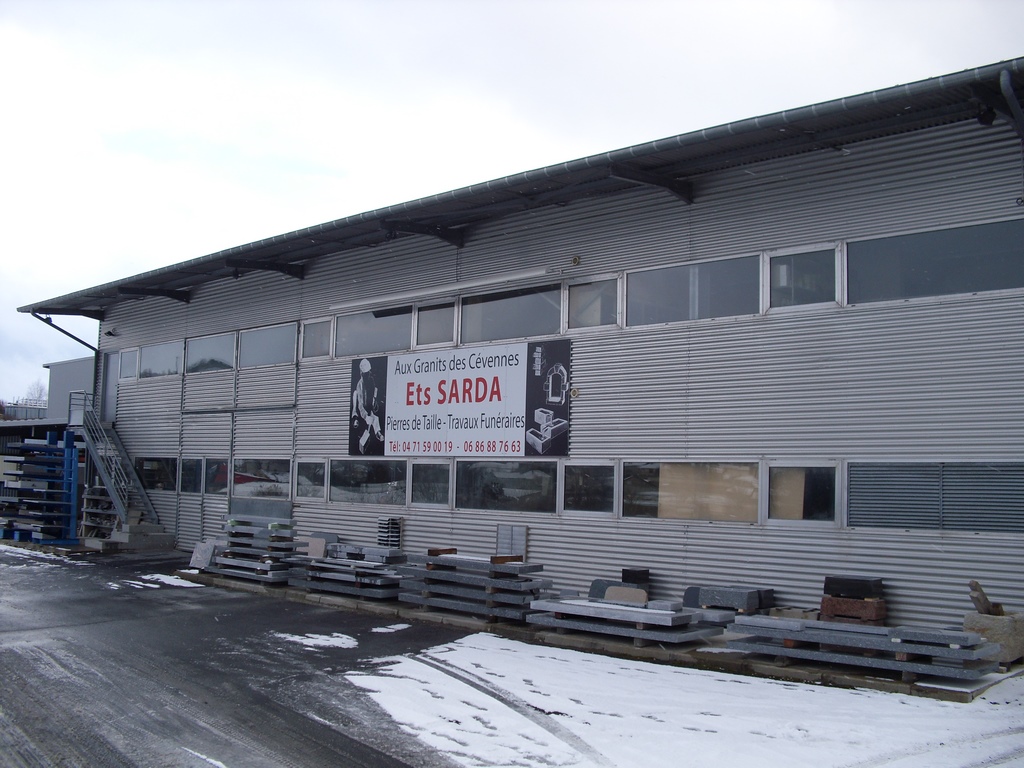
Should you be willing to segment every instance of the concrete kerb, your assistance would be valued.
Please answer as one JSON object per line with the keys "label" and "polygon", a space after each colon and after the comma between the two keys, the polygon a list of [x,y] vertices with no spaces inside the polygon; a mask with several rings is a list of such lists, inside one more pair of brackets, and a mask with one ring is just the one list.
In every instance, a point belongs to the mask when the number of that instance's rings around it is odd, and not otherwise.
{"label": "concrete kerb", "polygon": [[178,577],[201,584],[341,610],[369,613],[389,618],[437,623],[473,632],[486,632],[533,644],[557,647],[632,660],[653,662],[688,668],[842,688],[875,690],[923,697],[958,703],[968,703],[1002,680],[1024,674],[1024,664],[1019,664],[1004,672],[971,682],[925,679],[910,683],[866,673],[860,669],[798,663],[781,663],[764,657],[724,648],[731,633],[707,638],[700,645],[678,648],[655,644],[637,648],[631,641],[611,636],[582,633],[566,633],[503,621],[490,621],[441,609],[419,607],[390,601],[382,602],[314,592],[285,585],[268,585],[215,574],[177,571]]}

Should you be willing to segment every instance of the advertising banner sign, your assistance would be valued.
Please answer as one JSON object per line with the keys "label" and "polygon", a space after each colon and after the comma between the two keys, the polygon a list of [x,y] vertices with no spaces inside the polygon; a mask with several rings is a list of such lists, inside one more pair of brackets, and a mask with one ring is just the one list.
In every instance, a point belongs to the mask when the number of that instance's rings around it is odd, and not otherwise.
{"label": "advertising banner sign", "polygon": [[572,349],[568,340],[551,341],[429,351],[353,360],[349,455],[420,456],[564,456],[568,454],[570,357]]}

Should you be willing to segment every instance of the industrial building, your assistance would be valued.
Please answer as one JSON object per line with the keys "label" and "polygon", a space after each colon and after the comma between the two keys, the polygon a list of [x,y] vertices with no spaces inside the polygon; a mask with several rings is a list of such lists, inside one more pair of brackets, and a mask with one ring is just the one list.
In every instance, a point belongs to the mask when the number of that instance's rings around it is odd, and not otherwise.
{"label": "industrial building", "polygon": [[287,498],[297,530],[335,532],[347,541],[373,541],[380,517],[401,518],[404,549],[452,546],[469,555],[494,552],[497,525],[522,526],[528,554],[562,587],[579,587],[628,567],[650,568],[654,594],[678,595],[688,583],[774,587],[778,604],[815,604],[825,575],[858,574],[884,578],[893,621],[946,624],[970,610],[967,581],[977,579],[1011,605],[1024,603],[1024,58],[653,141],[328,222],[19,308],[58,324],[60,315],[98,318],[95,393],[86,408],[124,447],[154,515],[184,550],[221,532],[233,498]]}

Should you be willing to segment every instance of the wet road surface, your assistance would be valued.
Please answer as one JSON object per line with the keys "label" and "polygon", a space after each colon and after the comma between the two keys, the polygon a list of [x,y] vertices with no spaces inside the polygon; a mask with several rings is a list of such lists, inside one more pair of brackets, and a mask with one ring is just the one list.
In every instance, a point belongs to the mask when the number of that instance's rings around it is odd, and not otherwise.
{"label": "wet road surface", "polygon": [[439,625],[406,622],[210,587],[188,587],[160,577],[188,564],[184,553],[98,555],[57,557],[1,545],[0,550],[0,768],[31,766],[181,766],[247,768],[287,766],[411,766],[431,768],[453,764],[401,730],[381,709],[343,676],[382,657],[411,653],[461,637],[465,632]]}

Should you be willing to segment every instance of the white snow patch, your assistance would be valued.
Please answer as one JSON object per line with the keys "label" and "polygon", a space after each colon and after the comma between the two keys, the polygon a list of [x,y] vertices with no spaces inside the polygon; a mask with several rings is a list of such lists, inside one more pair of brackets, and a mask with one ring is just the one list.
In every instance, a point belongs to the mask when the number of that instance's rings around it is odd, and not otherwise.
{"label": "white snow patch", "polygon": [[183,750],[196,757],[218,768],[228,768],[225,764],[219,761],[185,747],[182,747]]}
{"label": "white snow patch", "polygon": [[159,589],[159,585],[131,580],[125,580],[125,584],[132,587],[137,589],[141,589],[150,588]]}
{"label": "white snow patch", "polygon": [[36,561],[55,561],[72,565],[81,566],[91,566],[95,563],[88,562],[37,550],[0,544],[0,549],[3,553]]}
{"label": "white snow patch", "polygon": [[377,627],[370,630],[374,633],[391,633],[407,629],[412,625],[407,624],[403,624],[395,624],[383,627]]}
{"label": "white snow patch", "polygon": [[173,575],[158,574],[140,575],[141,579],[158,582],[167,586],[188,587],[202,587],[203,585],[189,581]]}
{"label": "white snow patch", "polygon": [[297,635],[275,632],[271,636],[311,648],[324,648],[328,647],[345,648],[358,648],[358,641],[350,636],[338,633],[333,633],[329,635],[308,634],[304,635]]}
{"label": "white snow patch", "polygon": [[105,585],[110,589],[113,590],[117,590],[121,589],[121,585],[115,582],[109,582]]}
{"label": "white snow patch", "polygon": [[[347,679],[364,688],[406,730],[466,766],[554,765],[581,768],[600,764],[631,768],[729,765],[738,768],[865,768],[882,765],[903,768],[954,768],[986,764],[1024,764],[1024,676],[1005,680],[968,705],[876,691],[840,689],[701,671],[535,646],[480,633],[421,653],[423,660],[453,669],[458,678],[410,657],[381,659],[380,671],[347,674]],[[536,721],[541,713],[551,720],[552,728],[542,728]],[[492,697],[467,684],[467,680],[497,693]]]}

